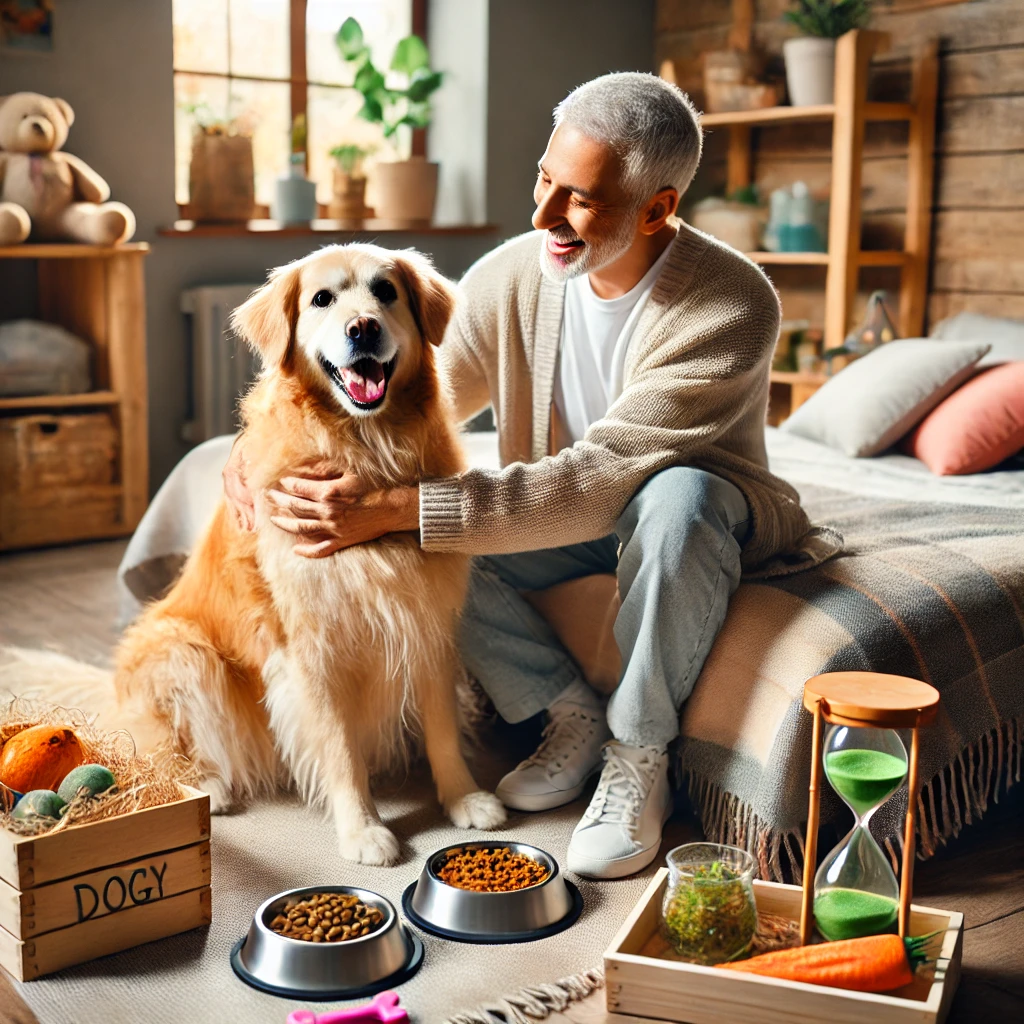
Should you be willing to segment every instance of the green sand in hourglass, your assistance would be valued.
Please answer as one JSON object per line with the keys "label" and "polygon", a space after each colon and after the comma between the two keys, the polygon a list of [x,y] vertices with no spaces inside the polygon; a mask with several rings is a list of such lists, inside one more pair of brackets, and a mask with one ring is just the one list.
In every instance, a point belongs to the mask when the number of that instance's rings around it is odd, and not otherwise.
{"label": "green sand in hourglass", "polygon": [[826,738],[824,761],[825,773],[831,785],[853,811],[857,820],[854,828],[824,862],[816,875],[813,911],[818,930],[830,941],[890,932],[896,924],[898,912],[898,886],[891,868],[868,830],[869,818],[899,787],[907,771],[905,752],[897,734],[888,730],[833,727]]}
{"label": "green sand in hourglass", "polygon": [[815,899],[813,909],[816,923],[820,932],[831,941],[881,934],[892,929],[897,920],[898,900],[861,890],[838,888],[827,890]]}
{"label": "green sand in hourglass", "polygon": [[826,774],[832,786],[846,801],[859,816],[882,802],[897,789],[907,771],[907,761],[882,751],[855,748],[840,750],[826,754],[825,759]]}

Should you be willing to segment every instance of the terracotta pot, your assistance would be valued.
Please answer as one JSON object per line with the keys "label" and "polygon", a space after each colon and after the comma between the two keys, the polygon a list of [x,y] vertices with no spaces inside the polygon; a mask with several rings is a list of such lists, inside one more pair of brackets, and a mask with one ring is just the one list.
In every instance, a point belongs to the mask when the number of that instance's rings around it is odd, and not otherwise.
{"label": "terracotta pot", "polygon": [[436,198],[439,165],[419,156],[409,160],[376,164],[372,172],[372,187],[375,199],[376,216],[383,220],[422,225],[432,220]]}
{"label": "terracotta pot", "polygon": [[332,178],[332,196],[328,208],[329,218],[343,220],[359,220],[372,216],[373,212],[366,205],[365,198],[367,181],[365,177],[351,175],[345,172],[340,167],[334,166]]}
{"label": "terracotta pot", "polygon": [[833,103],[834,94],[835,40],[808,36],[786,40],[783,45],[788,90],[791,104],[795,106],[810,106]]}

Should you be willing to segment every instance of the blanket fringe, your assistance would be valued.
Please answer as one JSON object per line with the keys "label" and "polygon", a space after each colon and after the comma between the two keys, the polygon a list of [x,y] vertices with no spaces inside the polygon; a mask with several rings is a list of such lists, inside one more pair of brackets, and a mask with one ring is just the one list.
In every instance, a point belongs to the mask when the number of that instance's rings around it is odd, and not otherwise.
{"label": "blanket fringe", "polygon": [[594,969],[553,982],[526,987],[514,994],[502,997],[495,1005],[482,1006],[474,1010],[459,1013],[447,1020],[444,1024],[529,1024],[546,1019],[551,1013],[562,1010],[604,986],[603,970]]}
{"label": "blanket fringe", "polygon": [[[1024,747],[1024,720],[1012,719],[1001,724],[961,750],[954,759],[919,789],[917,858],[925,860],[988,810],[990,802],[996,803],[1015,784],[1020,782]],[[684,770],[690,798],[697,810],[707,840],[745,848],[757,861],[762,880],[802,882],[804,840],[802,831],[777,829],[758,816],[750,805],[691,770]],[[882,843],[897,873],[903,846],[902,831],[882,837]]]}

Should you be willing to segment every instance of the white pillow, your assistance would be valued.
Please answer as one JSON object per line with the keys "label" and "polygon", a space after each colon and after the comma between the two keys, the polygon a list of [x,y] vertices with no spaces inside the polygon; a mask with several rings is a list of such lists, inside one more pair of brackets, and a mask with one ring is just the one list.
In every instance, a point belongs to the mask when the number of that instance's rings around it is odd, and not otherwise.
{"label": "white pillow", "polygon": [[988,351],[988,344],[941,341],[929,339],[904,339],[885,344],[852,363],[831,379],[780,426],[782,430],[837,449],[852,457],[864,457],[878,454],[892,446],[973,373],[975,365]]}
{"label": "white pillow", "polygon": [[990,352],[979,362],[979,368],[1007,362],[1024,361],[1024,321],[1000,318],[967,312],[963,312],[940,322],[930,332],[930,337],[950,341],[970,341],[990,344]]}

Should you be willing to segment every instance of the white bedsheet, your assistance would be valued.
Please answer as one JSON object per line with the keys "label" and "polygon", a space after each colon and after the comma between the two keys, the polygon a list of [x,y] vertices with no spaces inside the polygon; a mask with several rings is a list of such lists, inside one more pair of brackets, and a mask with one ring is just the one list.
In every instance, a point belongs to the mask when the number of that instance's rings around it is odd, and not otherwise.
{"label": "white bedsheet", "polygon": [[920,460],[901,454],[890,454],[869,458],[853,458],[827,446],[770,427],[765,431],[771,471],[799,488],[803,484],[830,488],[883,498],[908,499],[941,503],[1024,509],[1024,470],[993,471],[965,476],[935,476]]}

